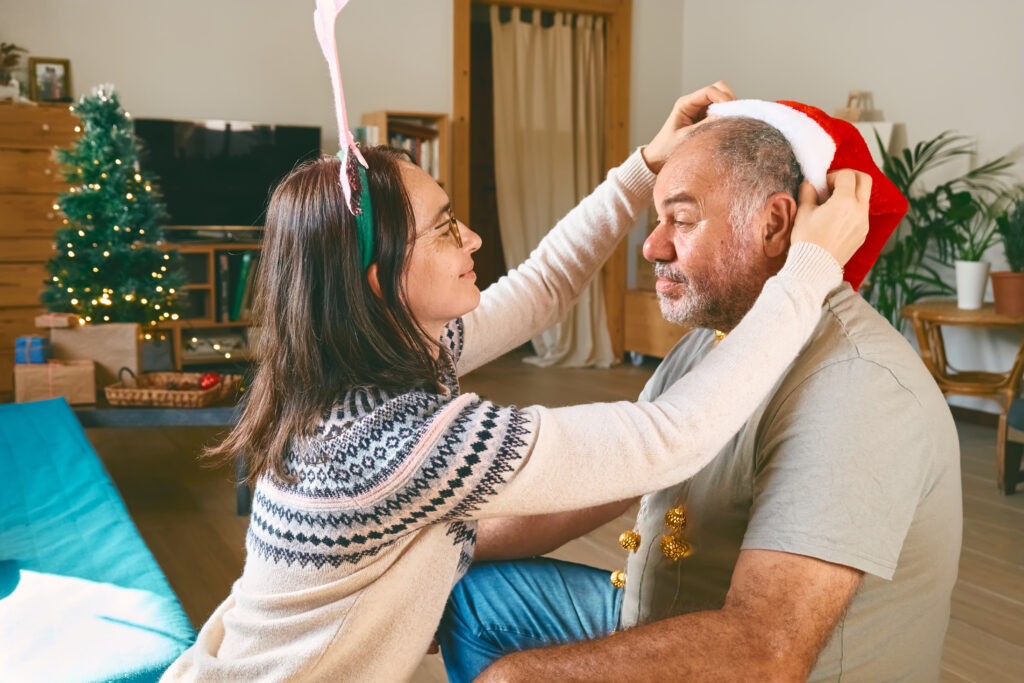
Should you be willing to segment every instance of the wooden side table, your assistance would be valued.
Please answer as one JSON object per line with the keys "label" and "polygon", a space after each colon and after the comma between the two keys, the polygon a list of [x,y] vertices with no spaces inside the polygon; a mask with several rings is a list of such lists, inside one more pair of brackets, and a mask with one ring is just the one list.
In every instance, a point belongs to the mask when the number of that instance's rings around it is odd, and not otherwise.
{"label": "wooden side table", "polygon": [[1004,494],[1013,494],[1017,484],[1024,479],[1019,471],[1019,463],[1014,467],[1008,467],[1006,443],[1007,431],[1007,415],[1011,402],[1019,395],[1024,361],[1024,333],[1012,368],[1006,373],[956,370],[948,364],[941,329],[942,325],[991,329],[1016,329],[1024,331],[1024,318],[997,314],[990,303],[977,310],[964,310],[957,307],[955,300],[940,299],[920,302],[905,306],[901,310],[902,317],[911,321],[914,327],[923,361],[944,395],[960,395],[986,398],[999,402],[1000,410],[997,440],[997,485]]}

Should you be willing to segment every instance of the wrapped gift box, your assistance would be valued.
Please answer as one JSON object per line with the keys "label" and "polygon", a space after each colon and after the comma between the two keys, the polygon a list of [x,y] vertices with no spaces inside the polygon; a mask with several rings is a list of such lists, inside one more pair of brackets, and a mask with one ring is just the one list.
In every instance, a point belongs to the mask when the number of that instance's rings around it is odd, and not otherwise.
{"label": "wrapped gift box", "polygon": [[46,313],[35,318],[35,326],[42,328],[67,328],[79,326],[79,315],[71,313]]}
{"label": "wrapped gift box", "polygon": [[77,360],[73,361],[53,361],[43,364],[15,364],[15,401],[20,403],[33,401],[46,400],[62,396],[71,404],[91,404],[96,402],[95,379],[95,363],[90,360]]}
{"label": "wrapped gift box", "polygon": [[121,368],[126,367],[137,376],[141,371],[141,329],[138,323],[108,323],[51,329],[51,337],[53,357],[62,360],[93,360],[96,364],[95,376],[96,382],[95,392],[103,391],[103,387],[118,382]]}
{"label": "wrapped gift box", "polygon": [[40,364],[47,363],[50,358],[50,339],[47,337],[35,336],[25,336],[16,338],[15,351],[15,362],[18,364]]}

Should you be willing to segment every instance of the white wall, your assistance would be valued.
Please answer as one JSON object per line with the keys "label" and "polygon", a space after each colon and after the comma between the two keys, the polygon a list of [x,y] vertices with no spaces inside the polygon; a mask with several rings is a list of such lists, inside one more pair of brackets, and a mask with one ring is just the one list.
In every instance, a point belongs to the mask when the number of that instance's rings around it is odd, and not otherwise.
{"label": "white wall", "polygon": [[[172,0],[0,0],[0,39],[28,47],[33,55],[71,59],[73,90],[76,97],[98,83],[113,82],[118,88],[124,106],[136,116],[151,117],[245,120],[322,126],[325,150],[336,148],[337,138],[327,69],[317,44],[312,25],[313,0]],[[452,105],[452,2],[448,0],[352,0],[340,15],[337,28],[338,49],[351,123],[357,126],[363,112],[382,108],[450,112]],[[683,6],[669,0],[634,0],[632,108],[631,138],[638,144],[653,135],[678,92],[682,50],[679,40]]]}
{"label": "white wall", "polygon": [[[849,89],[870,90],[887,120],[904,123],[910,145],[950,128],[977,139],[977,155],[973,165],[1024,147],[1024,3],[1017,0],[861,0],[855,4],[816,0],[773,0],[767,3],[738,0],[684,0],[682,86],[686,92],[718,79],[727,80],[739,96],[767,99],[796,99],[829,111],[844,104]],[[946,340],[951,360],[959,368],[1005,370],[1011,366],[1020,335],[950,330]],[[992,408],[990,403],[955,398],[950,401],[975,408]],[[991,254],[996,269],[1006,267],[1000,247]],[[1016,174],[1024,180],[1024,165],[1017,165]]]}
{"label": "white wall", "polygon": [[[337,135],[327,68],[315,38],[312,20],[314,0],[91,0],[0,0],[0,39],[28,47],[33,55],[71,59],[73,90],[76,97],[97,84],[111,81],[118,87],[124,107],[139,117],[222,119],[322,126],[325,149],[337,149]],[[352,125],[357,125],[363,111],[386,108],[451,111],[452,10],[448,0],[352,0],[338,20],[339,55]]]}

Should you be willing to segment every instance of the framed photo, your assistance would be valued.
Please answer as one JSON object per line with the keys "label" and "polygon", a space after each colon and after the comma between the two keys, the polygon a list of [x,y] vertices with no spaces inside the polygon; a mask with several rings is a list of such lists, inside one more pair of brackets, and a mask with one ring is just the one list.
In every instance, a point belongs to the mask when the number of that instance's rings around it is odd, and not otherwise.
{"label": "framed photo", "polygon": [[28,59],[29,79],[29,93],[32,100],[42,102],[58,102],[71,100],[70,61],[66,59],[32,57]]}

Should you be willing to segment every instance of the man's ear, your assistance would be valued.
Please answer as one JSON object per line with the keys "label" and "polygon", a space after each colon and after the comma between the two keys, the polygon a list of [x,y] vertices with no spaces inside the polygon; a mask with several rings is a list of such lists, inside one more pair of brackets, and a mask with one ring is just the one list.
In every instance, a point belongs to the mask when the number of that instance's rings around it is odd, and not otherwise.
{"label": "man's ear", "polygon": [[366,275],[369,286],[378,298],[382,298],[381,290],[378,278],[378,268],[375,262],[368,267]]}
{"label": "man's ear", "polygon": [[797,210],[797,203],[791,195],[783,192],[779,192],[771,196],[765,204],[766,213],[763,227],[762,242],[765,256],[771,259],[777,258],[785,255],[790,245],[791,233]]}

